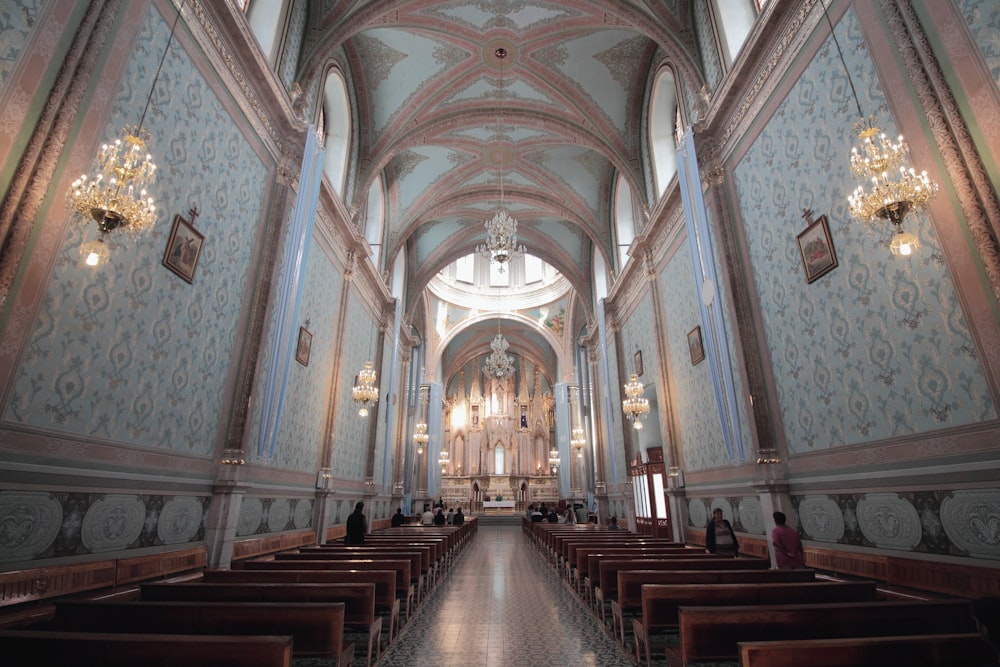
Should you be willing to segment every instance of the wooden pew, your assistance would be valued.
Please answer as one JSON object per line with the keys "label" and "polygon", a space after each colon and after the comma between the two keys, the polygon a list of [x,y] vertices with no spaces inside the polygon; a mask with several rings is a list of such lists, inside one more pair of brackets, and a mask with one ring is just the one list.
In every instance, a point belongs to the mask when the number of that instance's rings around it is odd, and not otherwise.
{"label": "wooden pew", "polygon": [[811,667],[882,667],[886,665],[905,665],[909,667],[981,667],[998,664],[996,653],[985,638],[978,634],[932,634],[934,635],[866,638],[851,638],[764,642],[748,642],[740,644],[741,667],[800,667],[805,664]]}
{"label": "wooden pew", "polygon": [[291,562],[298,561],[311,562],[365,559],[380,561],[405,559],[410,561],[410,582],[415,585],[417,605],[421,602],[426,578],[430,569],[429,560],[425,554],[418,551],[404,551],[369,549],[349,551],[332,550],[321,552],[299,553],[279,553],[274,556],[274,562]]}
{"label": "wooden pew", "polygon": [[57,602],[52,629],[77,632],[236,635],[280,634],[293,637],[293,657],[315,657],[336,660],[341,667],[350,667],[354,654],[354,644],[344,640],[344,603],[267,603],[231,602],[76,601]]}
{"label": "wooden pew", "polygon": [[876,597],[876,584],[870,581],[846,582],[822,582],[773,583],[759,584],[646,584],[642,586],[641,617],[633,619],[632,624],[637,656],[640,656],[640,645],[645,647],[646,661],[650,664],[650,637],[671,628],[677,628],[679,621],[679,609],[683,606],[717,606],[740,605],[797,604],[874,601]]}
{"label": "wooden pew", "polygon": [[199,581],[195,582],[160,582],[141,585],[139,598],[144,601],[163,602],[169,601],[184,602],[242,602],[287,603],[301,602],[316,603],[343,603],[344,607],[342,626],[346,629],[355,630],[365,633],[368,643],[366,664],[370,667],[380,655],[381,643],[382,618],[375,613],[375,583],[339,583],[335,584],[313,583],[297,584],[275,583],[212,583]]}
{"label": "wooden pew", "polygon": [[709,554],[699,550],[671,547],[663,549],[656,547],[594,548],[576,548],[576,575],[583,588],[580,592],[589,606],[592,599],[593,588],[602,586],[599,567],[600,562],[604,560],[618,560],[627,558],[669,560],[690,559],[715,560],[724,559],[733,561],[732,557],[716,554]]}
{"label": "wooden pew", "polygon": [[292,637],[268,635],[178,635],[143,633],[68,632],[28,630],[0,630],[0,655],[17,657],[18,667],[134,667],[138,665],[156,665],[160,667],[243,667],[248,664],[257,667],[291,667]]}
{"label": "wooden pew", "polygon": [[[597,570],[601,583],[615,581],[620,570],[668,570],[672,571],[685,570],[767,570],[771,564],[763,559],[721,557],[707,554],[693,558],[621,558],[602,559]],[[593,597],[602,621],[605,622],[605,600],[602,588],[594,588]]]}
{"label": "wooden pew", "polygon": [[392,642],[399,630],[400,599],[397,595],[396,572],[391,570],[248,570],[204,570],[201,581],[209,583],[281,583],[285,584],[308,583],[318,584],[371,583],[375,585],[375,610],[382,616],[388,618],[388,643]]}
{"label": "wooden pew", "polygon": [[[419,564],[420,570],[425,576],[425,583],[429,591],[437,574],[439,561],[443,560],[444,545],[440,543],[436,544],[418,543],[411,541],[398,541],[388,542],[370,539],[363,545],[346,545],[333,543],[316,546],[299,548],[297,552],[303,559],[308,555],[318,555],[322,558],[331,553],[348,554],[353,554],[357,557],[365,557],[369,554],[395,554],[418,552],[420,556]],[[275,555],[276,559],[284,558],[296,552],[283,552]]]}
{"label": "wooden pew", "polygon": [[[646,584],[726,584],[749,583],[802,582],[815,581],[815,571],[806,569],[794,570],[749,569],[751,570],[618,570],[617,575],[606,582],[609,587],[603,598],[611,603],[613,632],[616,638],[620,637],[623,643],[625,639],[625,617],[641,612],[642,586]],[[617,579],[617,586],[610,587],[613,579]]]}
{"label": "wooden pew", "polygon": [[396,574],[396,596],[406,600],[405,607],[407,621],[412,618],[414,591],[409,560],[389,560],[355,559],[349,560],[276,561],[272,560],[266,560],[244,561],[239,563],[240,569],[251,571],[266,571],[285,570],[318,571],[329,570],[333,571],[358,570],[393,570]]}
{"label": "wooden pew", "polygon": [[961,600],[928,602],[888,601],[857,603],[728,606],[718,607],[681,607],[679,613],[679,642],[667,646],[667,665],[685,666],[692,662],[738,660],[740,641],[782,641],[802,639],[968,633],[979,631],[970,601]]}

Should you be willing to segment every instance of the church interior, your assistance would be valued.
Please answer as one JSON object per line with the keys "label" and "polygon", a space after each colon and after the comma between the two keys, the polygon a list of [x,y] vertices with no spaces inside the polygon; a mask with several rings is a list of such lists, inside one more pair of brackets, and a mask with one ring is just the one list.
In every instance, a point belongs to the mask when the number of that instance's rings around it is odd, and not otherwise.
{"label": "church interior", "polygon": [[0,626],[15,625],[53,602],[340,540],[359,500],[372,530],[387,528],[398,508],[412,521],[434,504],[483,519],[525,516],[531,506],[579,507],[583,521],[702,548],[713,511],[721,509],[745,555],[774,560],[773,513],[782,511],[801,539],[807,568],[907,591],[979,601],[1000,597],[1000,2],[980,0],[4,0],[0,14],[0,600]]}

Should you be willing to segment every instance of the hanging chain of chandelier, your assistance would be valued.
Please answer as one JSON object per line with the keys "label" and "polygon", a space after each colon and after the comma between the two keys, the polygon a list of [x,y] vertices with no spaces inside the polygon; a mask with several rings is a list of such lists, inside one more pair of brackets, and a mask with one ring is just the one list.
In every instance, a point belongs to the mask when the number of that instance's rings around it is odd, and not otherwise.
{"label": "hanging chain of chandelier", "polygon": [[[501,163],[499,173],[500,186],[499,195],[499,206],[493,214],[484,224],[487,234],[486,243],[478,245],[475,251],[488,261],[498,263],[501,274],[505,269],[505,264],[525,254],[525,247],[518,243],[517,236],[518,222],[504,206],[504,172],[505,166]],[[507,56],[507,50],[501,47],[494,50],[494,55],[500,63],[500,75],[498,117],[498,136],[504,137],[503,117],[504,113],[503,104],[504,93],[503,76],[503,63]]]}

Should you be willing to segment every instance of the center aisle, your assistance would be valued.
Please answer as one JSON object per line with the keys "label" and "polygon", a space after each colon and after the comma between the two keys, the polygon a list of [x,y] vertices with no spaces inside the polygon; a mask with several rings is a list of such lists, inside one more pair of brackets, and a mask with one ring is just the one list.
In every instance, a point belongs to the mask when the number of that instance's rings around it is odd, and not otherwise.
{"label": "center aisle", "polygon": [[481,524],[475,536],[448,574],[379,662],[379,667],[508,667],[512,666],[631,667],[632,663],[613,639],[603,631],[598,620],[582,605],[569,588],[531,545],[520,526]]}

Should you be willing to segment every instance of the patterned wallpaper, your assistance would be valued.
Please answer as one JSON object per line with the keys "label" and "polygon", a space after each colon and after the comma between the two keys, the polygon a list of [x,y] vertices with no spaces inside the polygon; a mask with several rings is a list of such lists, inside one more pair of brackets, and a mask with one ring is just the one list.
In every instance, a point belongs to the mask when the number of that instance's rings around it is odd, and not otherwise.
{"label": "patterned wallpaper", "polygon": [[[891,257],[886,246],[890,231],[853,221],[847,213],[845,194],[856,186],[849,173],[848,147],[852,145],[853,102],[832,42],[829,38],[733,172],[778,393],[777,399],[790,452],[799,453],[976,423],[997,417],[953,284],[942,260],[936,233],[925,217],[908,222],[908,230],[919,235],[923,246],[918,256],[907,260]],[[896,131],[853,11],[848,13],[836,29],[864,109],[877,112],[883,130],[892,136]],[[828,216],[840,266],[812,284],[806,284],[795,237],[805,226],[800,216],[805,206]]]}
{"label": "patterned wallpaper", "polygon": [[[623,340],[627,346],[624,351],[625,365],[620,379],[623,385],[627,380],[629,375],[636,371],[635,356],[637,350],[642,352],[643,375],[639,378],[645,385],[644,396],[650,400],[651,407],[665,405],[658,379],[659,360],[651,292],[647,289],[623,326]],[[652,410],[645,420],[649,427],[637,432],[633,431],[633,442],[642,449],[659,446],[666,448],[666,444],[662,439],[662,434],[668,432],[663,424],[664,414],[662,410]]]}
{"label": "patterned wallpaper", "polygon": [[48,7],[52,4],[52,0],[14,0],[5,4],[4,8],[0,13],[0,95],[2,95],[8,79],[17,64],[18,59],[31,36],[33,29],[39,25],[38,18],[43,13],[48,11]]}
{"label": "patterned wallpaper", "polygon": [[[295,327],[305,326],[313,335],[308,367],[295,362],[291,366],[279,431],[278,444],[272,464],[278,467],[295,469],[310,472],[317,468],[324,437],[328,407],[328,385],[333,374],[337,305],[337,300],[330,296],[340,294],[342,277],[340,273],[315,243],[309,254],[300,308],[300,323]],[[297,332],[292,340],[297,341]]]}
{"label": "patterned wallpaper", "polygon": [[674,392],[672,402],[677,428],[677,435],[684,458],[683,467],[690,471],[719,467],[728,463],[728,459],[713,391],[709,366],[706,360],[692,366],[687,334],[701,321],[698,306],[698,292],[694,284],[691,254],[683,244],[666,265],[659,277],[664,311],[672,314],[665,323],[669,352],[668,366],[671,370]]}
{"label": "patterned wallpaper", "polygon": [[723,76],[723,68],[721,58],[716,45],[710,12],[707,2],[695,2],[693,5],[695,29],[700,50],[702,64],[707,84],[712,91],[716,89]]}
{"label": "patterned wallpaper", "polygon": [[[341,378],[336,400],[332,460],[332,471],[335,478],[364,481],[369,429],[374,426],[371,416],[363,418],[358,415],[358,406],[353,402],[351,393],[355,376],[366,360],[375,361],[377,328],[376,322],[353,289],[348,296],[344,339],[340,343],[342,347]],[[380,373],[375,384],[379,385],[385,380]]]}
{"label": "patterned wallpaper", "polygon": [[308,13],[308,0],[293,0],[283,46],[277,70],[280,79],[286,88],[290,88],[295,79],[298,61],[306,28],[306,24]]}
{"label": "patterned wallpaper", "polygon": [[[156,187],[160,218],[154,228],[128,247],[112,247],[111,263],[96,270],[80,266],[79,245],[95,237],[93,226],[70,225],[61,256],[57,261],[10,402],[2,408],[5,420],[50,430],[205,456],[212,454],[221,424],[218,418],[231,387],[227,382],[252,262],[253,237],[246,233],[260,217],[269,175],[199,71],[192,66],[176,41],[163,66],[146,125],[156,139],[150,146],[159,164]],[[144,21],[103,135],[113,138],[124,124],[135,122],[150,88],[150,77],[164,48],[170,28],[153,8]],[[188,284],[160,265],[173,212],[185,212],[194,205],[202,212],[194,224],[206,237],[193,285]]]}
{"label": "patterned wallpaper", "polygon": [[967,27],[971,32],[983,55],[987,65],[998,87],[1000,87],[1000,5],[994,0],[955,0],[956,5],[965,19]]}

